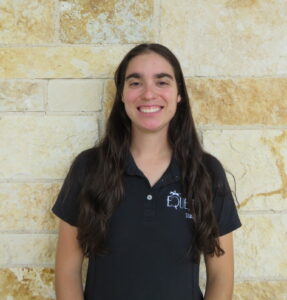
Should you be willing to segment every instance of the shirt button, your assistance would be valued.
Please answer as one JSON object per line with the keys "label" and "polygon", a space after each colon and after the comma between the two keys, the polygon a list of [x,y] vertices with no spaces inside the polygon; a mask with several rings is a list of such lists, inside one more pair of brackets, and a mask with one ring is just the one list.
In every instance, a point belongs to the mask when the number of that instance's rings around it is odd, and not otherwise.
{"label": "shirt button", "polygon": [[152,195],[147,195],[147,200],[152,200]]}

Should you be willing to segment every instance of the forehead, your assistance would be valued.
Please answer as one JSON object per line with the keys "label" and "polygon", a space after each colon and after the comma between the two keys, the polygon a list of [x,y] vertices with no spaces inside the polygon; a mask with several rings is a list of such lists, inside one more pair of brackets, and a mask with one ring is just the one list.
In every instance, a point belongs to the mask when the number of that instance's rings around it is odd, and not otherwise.
{"label": "forehead", "polygon": [[148,53],[141,54],[131,59],[127,66],[126,75],[130,75],[128,74],[134,72],[146,74],[153,73],[159,73],[164,72],[174,76],[174,71],[172,65],[162,56],[156,53],[152,52],[148,52]]}

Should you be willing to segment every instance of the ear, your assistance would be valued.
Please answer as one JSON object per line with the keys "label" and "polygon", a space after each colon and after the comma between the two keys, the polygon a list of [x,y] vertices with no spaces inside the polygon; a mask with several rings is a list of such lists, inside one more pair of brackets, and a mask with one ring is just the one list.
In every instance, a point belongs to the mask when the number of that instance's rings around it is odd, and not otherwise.
{"label": "ear", "polygon": [[177,102],[178,104],[181,100],[181,96],[179,94],[177,97]]}

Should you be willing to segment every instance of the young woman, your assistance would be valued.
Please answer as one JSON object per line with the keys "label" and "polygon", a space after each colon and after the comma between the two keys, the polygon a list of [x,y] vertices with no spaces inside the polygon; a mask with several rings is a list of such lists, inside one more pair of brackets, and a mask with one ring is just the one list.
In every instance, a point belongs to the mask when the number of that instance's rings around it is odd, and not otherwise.
{"label": "young woman", "polygon": [[[199,261],[201,253],[205,258],[207,278],[204,300],[225,300],[232,299],[233,283],[233,252],[232,231],[239,227],[240,222],[222,165],[212,156],[203,151],[198,139],[191,112],[185,83],[179,62],[169,49],[159,44],[142,44],[132,49],[124,58],[115,73],[116,94],[112,110],[107,123],[105,136],[98,145],[78,155],[72,165],[52,211],[61,219],[56,259],[56,292],[58,300],[194,300],[204,299],[198,284],[199,278]],[[84,255],[89,257],[89,263],[85,291],[82,290],[81,269]]]}

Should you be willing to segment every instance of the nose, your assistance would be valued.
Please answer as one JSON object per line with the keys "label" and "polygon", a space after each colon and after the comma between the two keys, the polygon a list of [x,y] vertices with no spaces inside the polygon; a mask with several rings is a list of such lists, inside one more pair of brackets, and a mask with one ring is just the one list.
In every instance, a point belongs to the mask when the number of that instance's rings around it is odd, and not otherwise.
{"label": "nose", "polygon": [[156,94],[155,93],[153,86],[150,84],[146,84],[144,88],[142,96],[144,100],[151,100],[155,99]]}

